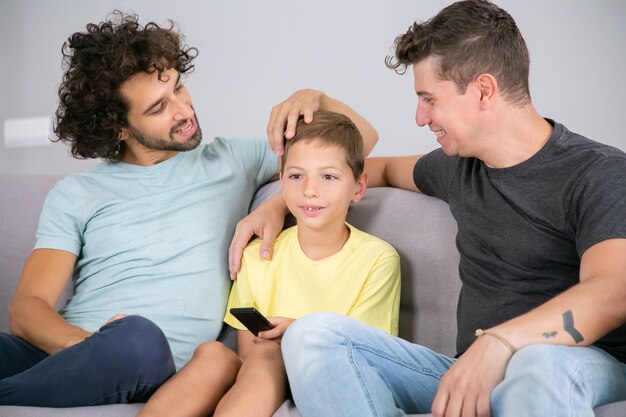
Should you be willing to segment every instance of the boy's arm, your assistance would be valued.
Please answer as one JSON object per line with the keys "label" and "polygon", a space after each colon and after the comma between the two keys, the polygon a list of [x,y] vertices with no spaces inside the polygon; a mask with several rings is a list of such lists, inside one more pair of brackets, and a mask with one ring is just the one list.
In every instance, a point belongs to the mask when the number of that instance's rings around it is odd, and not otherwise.
{"label": "boy's arm", "polygon": [[341,113],[349,117],[359,130],[362,136],[364,156],[368,156],[378,140],[378,133],[368,121],[344,103],[330,97],[321,91],[309,89],[304,89],[297,91],[284,101],[272,108],[267,128],[267,134],[271,147],[278,156],[283,155],[283,142],[285,138],[289,139],[293,138],[298,119],[302,114],[306,123],[310,123],[314,117],[314,113],[320,110]]}
{"label": "boy's arm", "polygon": [[72,273],[77,257],[72,253],[60,250],[42,249],[35,249],[27,260],[21,278],[10,306],[10,330],[12,334],[23,339],[47,353],[52,354],[80,342],[91,334],[66,322],[56,311],[56,304]]}
{"label": "boy's arm", "polygon": [[367,158],[365,162],[365,171],[368,175],[368,187],[378,187],[389,186],[403,189],[411,191],[419,191],[413,179],[413,171],[416,163],[422,155],[415,155],[411,156]]}

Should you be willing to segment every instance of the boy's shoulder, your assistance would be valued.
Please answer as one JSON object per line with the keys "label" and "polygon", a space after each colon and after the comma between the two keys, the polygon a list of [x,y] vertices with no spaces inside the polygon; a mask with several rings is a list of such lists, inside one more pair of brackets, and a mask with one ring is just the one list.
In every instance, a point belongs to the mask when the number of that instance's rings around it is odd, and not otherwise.
{"label": "boy's shoulder", "polygon": [[360,251],[368,251],[372,253],[378,253],[382,254],[385,253],[390,255],[399,256],[393,246],[386,241],[378,237],[363,231],[355,227],[350,224],[346,223],[351,231],[350,239],[353,245],[357,245]]}
{"label": "boy's shoulder", "polygon": [[[274,254],[280,248],[285,245],[289,244],[289,240],[297,233],[297,226],[292,226],[287,229],[283,230],[276,238],[274,244]],[[262,240],[259,236],[249,243],[246,247],[243,252],[243,256],[247,258],[253,257],[260,258],[259,252]]]}

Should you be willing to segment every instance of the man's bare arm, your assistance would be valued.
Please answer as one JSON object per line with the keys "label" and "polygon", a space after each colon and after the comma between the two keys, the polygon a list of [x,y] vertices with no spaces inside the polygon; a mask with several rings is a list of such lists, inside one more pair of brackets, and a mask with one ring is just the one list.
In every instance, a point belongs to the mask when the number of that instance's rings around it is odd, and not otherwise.
{"label": "man's bare arm", "polygon": [[56,304],[72,273],[76,259],[75,255],[65,251],[46,249],[35,249],[27,260],[19,283],[12,301],[9,312],[11,333],[27,341],[47,353],[52,354],[81,341],[91,334],[66,322],[56,311]]}
{"label": "man's bare arm", "polygon": [[513,353],[507,344],[498,339],[502,337],[515,349],[537,343],[573,346],[588,346],[612,330],[626,322],[626,269],[626,239],[611,239],[599,243],[588,249],[581,258],[580,283],[529,312],[485,331],[498,335],[494,338],[487,335],[478,338],[449,370],[442,380],[437,394],[433,402],[433,416],[443,416],[451,404],[468,404],[474,409],[489,412],[489,400],[492,390],[503,378],[508,361]]}
{"label": "man's bare arm", "polygon": [[367,158],[365,162],[365,170],[368,174],[368,187],[378,187],[389,186],[414,191],[419,191],[414,182],[413,177],[413,170],[416,163],[422,155],[412,155],[412,156]]}
{"label": "man's bare arm", "polygon": [[626,239],[609,239],[591,246],[582,256],[580,270],[580,283],[537,308],[526,314],[495,327],[494,331],[499,332],[518,348],[534,343],[547,343],[574,346],[588,346],[609,332],[626,322],[626,258]]}

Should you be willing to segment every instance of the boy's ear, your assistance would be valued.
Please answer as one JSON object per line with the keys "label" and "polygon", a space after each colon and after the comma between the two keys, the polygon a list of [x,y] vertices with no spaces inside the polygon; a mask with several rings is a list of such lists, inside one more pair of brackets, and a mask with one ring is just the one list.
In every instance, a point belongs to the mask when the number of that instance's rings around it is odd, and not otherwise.
{"label": "boy's ear", "polygon": [[363,172],[356,181],[355,189],[355,193],[352,199],[352,202],[356,203],[360,201],[364,196],[367,189],[367,185],[368,181],[367,174],[366,172]]}
{"label": "boy's ear", "polygon": [[278,180],[280,184],[280,190],[281,196],[285,201],[283,182],[283,175],[282,171],[279,171],[278,174]]}

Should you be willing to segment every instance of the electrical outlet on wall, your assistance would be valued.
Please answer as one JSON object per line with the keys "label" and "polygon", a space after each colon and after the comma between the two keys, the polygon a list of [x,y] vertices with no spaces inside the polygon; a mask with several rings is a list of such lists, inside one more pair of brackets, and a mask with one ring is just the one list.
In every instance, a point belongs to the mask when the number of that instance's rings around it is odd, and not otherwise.
{"label": "electrical outlet on wall", "polygon": [[51,144],[50,138],[53,137],[51,117],[45,116],[43,117],[34,117],[5,119],[3,133],[4,141],[5,148],[17,148],[28,147],[45,146]]}

